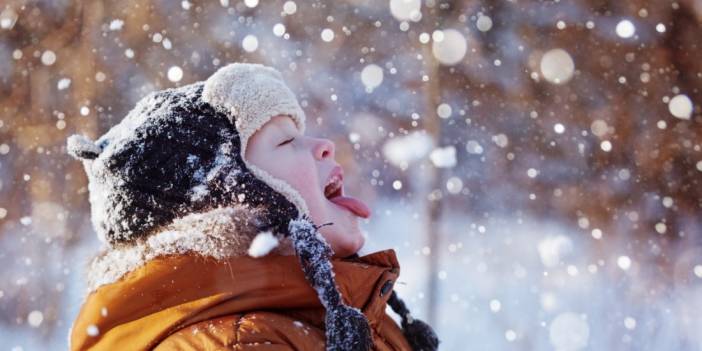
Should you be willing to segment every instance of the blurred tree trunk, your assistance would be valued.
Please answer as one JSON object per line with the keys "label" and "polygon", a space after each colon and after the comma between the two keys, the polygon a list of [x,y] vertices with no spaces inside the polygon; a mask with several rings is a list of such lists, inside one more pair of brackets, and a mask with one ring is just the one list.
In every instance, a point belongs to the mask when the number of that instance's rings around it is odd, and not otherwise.
{"label": "blurred tree trunk", "polygon": [[[428,157],[423,164],[425,190],[421,197],[426,200],[425,233],[427,246],[430,250],[427,256],[427,322],[431,325],[435,325],[438,318],[438,273],[441,253],[440,249],[442,236],[440,225],[442,206],[441,186],[443,173],[441,168],[436,168]],[[439,83],[439,63],[433,55],[431,45],[422,45],[422,53],[425,70],[424,74],[430,79],[423,83],[423,93],[425,100],[423,123],[424,129],[434,142],[435,147],[441,147],[442,133],[441,121],[436,114],[436,110],[441,100],[441,87]],[[435,12],[438,8],[428,8],[423,15],[424,28],[426,33],[432,33],[437,29],[442,29]]]}

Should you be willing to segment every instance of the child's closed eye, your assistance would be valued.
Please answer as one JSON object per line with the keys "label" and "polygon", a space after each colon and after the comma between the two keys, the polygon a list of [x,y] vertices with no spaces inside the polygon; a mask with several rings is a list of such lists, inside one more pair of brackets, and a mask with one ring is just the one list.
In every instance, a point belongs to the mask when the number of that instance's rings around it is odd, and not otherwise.
{"label": "child's closed eye", "polygon": [[278,146],[281,146],[293,141],[296,138],[292,137],[294,138],[291,138],[279,144]]}

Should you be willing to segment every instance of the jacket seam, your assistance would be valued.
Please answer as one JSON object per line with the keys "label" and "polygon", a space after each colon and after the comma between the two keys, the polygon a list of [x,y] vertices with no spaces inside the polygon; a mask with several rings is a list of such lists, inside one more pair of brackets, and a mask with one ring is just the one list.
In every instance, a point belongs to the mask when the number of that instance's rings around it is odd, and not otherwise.
{"label": "jacket seam", "polygon": [[[245,342],[241,341],[241,321],[245,318],[243,317],[249,316],[253,312],[244,313],[240,314],[238,319],[236,321],[236,326],[235,333],[236,341],[230,346],[238,346],[236,345],[245,346],[251,346],[261,344],[260,342]],[[280,345],[292,347],[289,343],[275,343],[267,339],[267,344],[274,345]]]}

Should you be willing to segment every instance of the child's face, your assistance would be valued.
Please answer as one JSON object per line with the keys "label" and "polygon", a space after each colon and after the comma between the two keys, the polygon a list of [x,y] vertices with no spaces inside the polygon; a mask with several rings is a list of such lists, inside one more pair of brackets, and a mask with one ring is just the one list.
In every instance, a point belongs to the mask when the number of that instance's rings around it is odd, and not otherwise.
{"label": "child's face", "polygon": [[[335,224],[321,227],[320,231],[335,252],[335,256],[343,257],[356,253],[363,245],[365,240],[360,230],[357,216],[351,211],[328,200],[324,194],[324,188],[334,167],[339,164],[335,161],[335,147],[333,142],[327,139],[316,138],[300,134],[294,122],[289,116],[279,115],[272,118],[260,129],[249,138],[245,155],[246,160],[271,174],[272,176],[287,182],[300,193],[308,207],[311,219],[318,225],[330,222]],[[291,142],[283,143],[293,138]]]}

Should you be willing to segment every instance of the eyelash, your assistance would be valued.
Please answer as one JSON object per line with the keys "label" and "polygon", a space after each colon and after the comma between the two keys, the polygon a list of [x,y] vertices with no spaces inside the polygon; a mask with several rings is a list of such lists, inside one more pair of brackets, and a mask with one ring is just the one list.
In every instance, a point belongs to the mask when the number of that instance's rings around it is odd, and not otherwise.
{"label": "eyelash", "polygon": [[278,146],[281,146],[293,141],[296,138],[292,138],[290,139],[285,141],[279,144]]}

